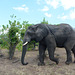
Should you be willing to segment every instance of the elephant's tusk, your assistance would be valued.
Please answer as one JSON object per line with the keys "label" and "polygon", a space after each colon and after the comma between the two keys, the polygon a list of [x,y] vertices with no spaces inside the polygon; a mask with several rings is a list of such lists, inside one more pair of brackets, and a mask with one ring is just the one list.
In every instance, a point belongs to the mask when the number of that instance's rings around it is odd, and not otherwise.
{"label": "elephant's tusk", "polygon": [[27,42],[26,42],[22,45],[24,46],[29,43]]}

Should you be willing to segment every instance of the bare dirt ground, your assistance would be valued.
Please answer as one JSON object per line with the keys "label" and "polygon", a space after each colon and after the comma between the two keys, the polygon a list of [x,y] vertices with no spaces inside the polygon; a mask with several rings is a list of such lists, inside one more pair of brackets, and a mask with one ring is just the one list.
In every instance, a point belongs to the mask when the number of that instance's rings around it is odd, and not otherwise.
{"label": "bare dirt ground", "polygon": [[[69,64],[71,65],[67,65],[65,64],[66,58],[66,53],[64,48],[57,48],[55,53],[59,54],[59,56],[57,56],[59,59],[59,64],[57,65],[53,62],[49,60],[48,54],[47,57],[45,59],[45,64],[47,65],[43,66],[39,66],[37,65],[39,60],[38,61],[37,54],[38,56],[38,51],[29,51],[26,53],[26,57],[25,61],[28,61],[30,63],[26,66],[22,65],[20,60],[21,58],[21,52],[20,51],[16,51],[14,56],[15,56],[13,60],[9,60],[8,57],[8,50],[3,50],[1,51],[4,56],[2,57],[0,57],[0,75],[75,75],[75,64],[73,63]],[[74,59],[72,56],[73,60],[74,60]]]}

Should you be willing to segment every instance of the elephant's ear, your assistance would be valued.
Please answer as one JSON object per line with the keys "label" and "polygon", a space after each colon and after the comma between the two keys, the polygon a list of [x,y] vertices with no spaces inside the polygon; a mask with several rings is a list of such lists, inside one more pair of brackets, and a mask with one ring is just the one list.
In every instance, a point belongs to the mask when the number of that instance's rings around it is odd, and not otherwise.
{"label": "elephant's ear", "polygon": [[40,25],[41,26],[37,26],[36,29],[35,33],[36,37],[37,42],[38,41],[42,41],[41,40],[48,35],[48,31],[45,27]]}

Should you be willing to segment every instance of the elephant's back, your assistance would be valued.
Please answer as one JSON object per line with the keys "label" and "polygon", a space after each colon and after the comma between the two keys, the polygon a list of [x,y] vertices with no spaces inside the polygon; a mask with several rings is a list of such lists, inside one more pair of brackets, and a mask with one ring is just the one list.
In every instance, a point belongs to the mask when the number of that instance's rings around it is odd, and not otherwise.
{"label": "elephant's back", "polygon": [[67,24],[60,24],[58,25],[50,25],[49,28],[53,35],[54,35],[57,46],[58,47],[63,47],[64,45],[64,44],[69,37],[70,36],[71,36],[74,31],[73,30],[71,26]]}
{"label": "elephant's back", "polygon": [[49,25],[49,28],[51,32],[55,35],[63,35],[64,36],[65,35],[72,34],[72,32],[74,32],[73,28],[68,24],[62,24],[64,23],[57,25]]}

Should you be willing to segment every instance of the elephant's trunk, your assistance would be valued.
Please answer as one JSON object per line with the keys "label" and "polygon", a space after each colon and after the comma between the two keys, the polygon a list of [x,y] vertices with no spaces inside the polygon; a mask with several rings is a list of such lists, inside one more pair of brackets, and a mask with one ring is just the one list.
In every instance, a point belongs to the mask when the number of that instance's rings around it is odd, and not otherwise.
{"label": "elephant's trunk", "polygon": [[21,62],[23,65],[27,65],[29,63],[26,62],[25,64],[24,59],[27,49],[27,43],[25,44],[23,44],[23,48],[22,53]]}

